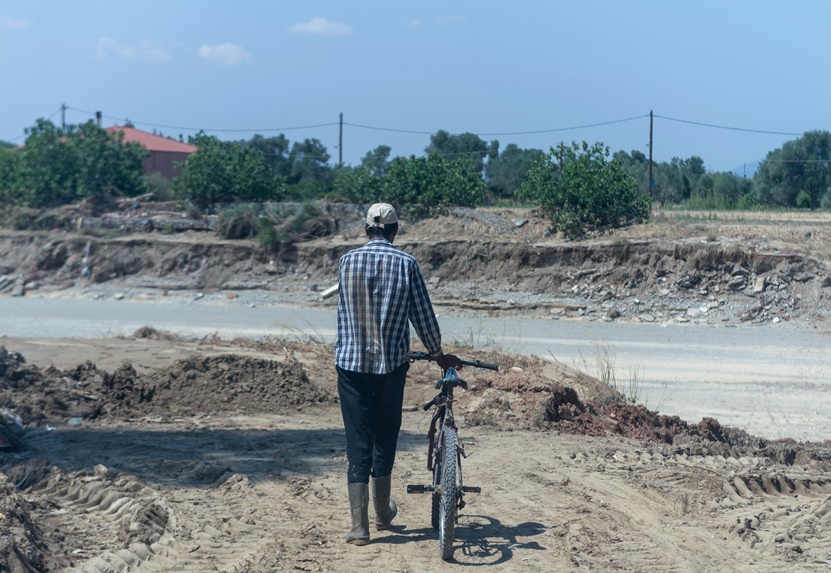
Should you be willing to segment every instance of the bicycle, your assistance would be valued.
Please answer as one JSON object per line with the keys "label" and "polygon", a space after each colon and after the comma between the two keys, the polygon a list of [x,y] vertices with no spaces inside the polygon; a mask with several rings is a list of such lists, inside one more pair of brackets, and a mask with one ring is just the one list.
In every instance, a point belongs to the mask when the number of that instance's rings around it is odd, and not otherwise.
{"label": "bicycle", "polygon": [[[458,428],[452,407],[454,399],[454,388],[459,387],[468,390],[467,382],[459,377],[455,368],[448,368],[435,386],[441,391],[429,402],[422,407],[426,411],[435,406],[428,434],[427,470],[432,472],[433,477],[431,486],[419,485],[407,485],[407,494],[432,493],[431,521],[432,527],[439,530],[439,550],[441,558],[446,561],[452,559],[455,528],[458,519],[458,511],[465,507],[464,493],[481,493],[481,487],[464,485],[462,471],[462,459],[467,457],[463,447],[458,438]],[[498,371],[498,365],[474,361],[460,360],[462,365]],[[432,360],[428,353],[422,352],[409,352],[409,359],[412,363],[417,360]]]}

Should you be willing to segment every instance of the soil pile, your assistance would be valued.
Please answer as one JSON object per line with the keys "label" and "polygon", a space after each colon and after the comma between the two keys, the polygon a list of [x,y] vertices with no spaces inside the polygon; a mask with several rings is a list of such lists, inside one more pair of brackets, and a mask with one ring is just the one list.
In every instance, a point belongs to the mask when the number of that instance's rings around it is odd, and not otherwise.
{"label": "soil pile", "polygon": [[310,381],[303,367],[296,359],[289,357],[281,361],[235,355],[195,357],[177,361],[169,367],[142,376],[127,362],[110,374],[88,361],[66,371],[53,367],[43,368],[28,364],[19,353],[10,352],[0,376],[0,402],[24,425],[66,422],[77,424],[82,419],[125,419],[146,416],[186,416],[200,414],[232,414],[287,413],[311,405],[336,403],[336,398],[329,392]]}

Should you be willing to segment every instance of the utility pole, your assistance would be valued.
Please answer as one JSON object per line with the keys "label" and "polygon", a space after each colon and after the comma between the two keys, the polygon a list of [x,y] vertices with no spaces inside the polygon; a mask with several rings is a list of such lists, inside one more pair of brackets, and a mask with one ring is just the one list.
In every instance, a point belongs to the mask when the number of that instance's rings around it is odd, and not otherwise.
{"label": "utility pole", "polygon": [[61,114],[62,132],[65,133],[66,131],[66,127],[65,114],[67,107],[65,103],[64,102],[61,106]]}
{"label": "utility pole", "polygon": [[338,168],[341,169],[343,165],[343,133],[343,114],[341,111],[339,118],[340,117],[339,143],[338,147],[339,151],[339,161]]}
{"label": "utility pole", "polygon": [[650,110],[650,118],[649,141],[649,151],[648,174],[649,197],[652,198],[653,188],[654,184],[652,168],[653,164],[653,112],[654,111]]}

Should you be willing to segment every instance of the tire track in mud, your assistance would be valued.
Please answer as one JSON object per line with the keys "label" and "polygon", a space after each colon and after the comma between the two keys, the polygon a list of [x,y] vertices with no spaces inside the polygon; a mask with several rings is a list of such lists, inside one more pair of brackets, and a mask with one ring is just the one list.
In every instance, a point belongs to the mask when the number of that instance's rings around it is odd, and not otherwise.
{"label": "tire track in mud", "polygon": [[[26,492],[41,501],[39,518],[46,532],[62,534],[66,564],[75,572],[243,571],[253,573],[280,571],[442,571],[448,567],[438,556],[438,536],[430,525],[430,496],[404,495],[406,484],[430,481],[425,467],[427,416],[419,412],[406,412],[392,487],[400,512],[391,530],[380,532],[371,527],[372,544],[357,548],[342,542],[349,525],[342,436],[336,409],[306,414],[147,424],[140,430],[117,427],[33,432],[30,445],[34,451],[47,452],[64,467],[85,468],[77,472],[59,472]],[[457,526],[454,558],[458,564],[533,571],[589,569],[598,571],[635,570],[644,572],[729,570],[767,573],[809,570],[814,560],[831,557],[831,542],[826,533],[831,522],[831,479],[825,462],[793,466],[754,456],[689,455],[674,447],[622,439],[462,427],[462,436],[469,457],[464,464],[466,484],[482,486],[482,494],[469,496]],[[111,467],[89,466],[100,459]]]}

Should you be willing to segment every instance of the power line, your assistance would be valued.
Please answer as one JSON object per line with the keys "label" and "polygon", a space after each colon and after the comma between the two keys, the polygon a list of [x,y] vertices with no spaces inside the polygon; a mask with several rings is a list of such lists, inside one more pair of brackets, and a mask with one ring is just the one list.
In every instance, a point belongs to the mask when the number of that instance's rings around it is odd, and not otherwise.
{"label": "power line", "polygon": [[733,127],[680,119],[663,116],[655,114],[654,117],[670,121],[718,129],[727,130],[746,132],[777,135],[801,136],[805,133],[785,132],[764,130],[744,128]]}
{"label": "power line", "polygon": [[[157,128],[172,129],[186,131],[196,131],[233,133],[260,133],[282,131],[303,130],[338,125],[338,122],[332,122],[320,124],[302,126],[271,128],[247,129],[237,129],[194,127],[178,126],[139,121],[107,115],[104,115],[105,118],[126,123],[128,122],[134,125],[140,125]],[[94,112],[68,106],[69,109],[90,115],[94,115]]]}
{"label": "power line", "polygon": [[[555,128],[539,130],[504,132],[490,132],[474,133],[474,135],[481,136],[499,136],[522,135],[527,135],[549,133],[583,129],[608,125],[617,123],[621,123],[649,117],[648,113],[643,115],[609,121],[570,127]],[[344,122],[344,125],[365,129],[381,131],[422,135],[433,135],[437,132],[417,131],[373,126]]]}

